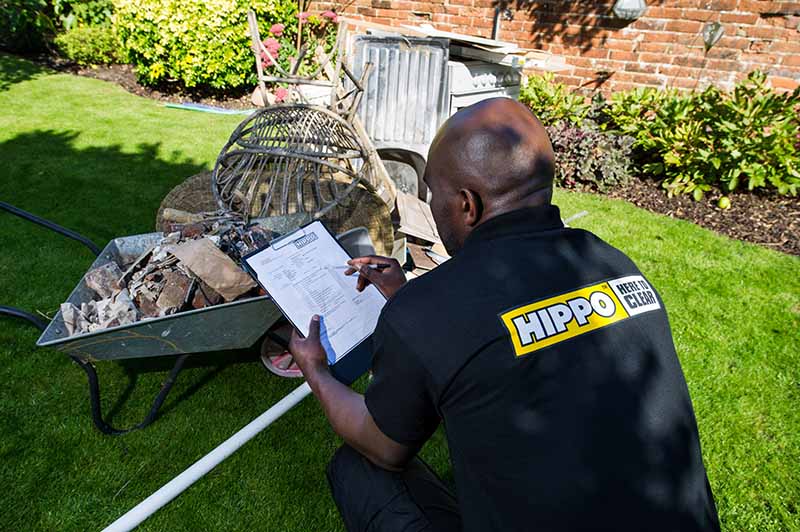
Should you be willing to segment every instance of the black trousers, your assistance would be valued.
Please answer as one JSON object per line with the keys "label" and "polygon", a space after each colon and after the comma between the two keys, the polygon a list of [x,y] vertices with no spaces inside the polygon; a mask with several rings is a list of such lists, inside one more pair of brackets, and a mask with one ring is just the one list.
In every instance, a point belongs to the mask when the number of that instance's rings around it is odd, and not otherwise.
{"label": "black trousers", "polygon": [[416,457],[403,472],[390,472],[374,465],[362,455],[347,445],[343,445],[336,452],[328,465],[327,474],[332,494],[348,532],[446,532],[461,530],[461,521],[455,497],[444,485],[426,463]]}

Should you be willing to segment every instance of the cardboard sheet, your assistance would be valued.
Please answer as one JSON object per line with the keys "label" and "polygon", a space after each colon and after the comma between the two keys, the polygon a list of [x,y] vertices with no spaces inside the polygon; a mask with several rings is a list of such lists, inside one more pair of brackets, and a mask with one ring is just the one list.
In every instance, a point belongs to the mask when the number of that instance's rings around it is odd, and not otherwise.
{"label": "cardboard sheet", "polygon": [[231,258],[226,255],[210,240],[204,237],[195,240],[191,240],[175,246],[169,251],[176,257],[195,275],[211,287],[227,301],[231,301],[248,291],[257,286],[253,279],[234,262]]}
{"label": "cardboard sheet", "polygon": [[397,200],[397,207],[400,223],[397,231],[406,235],[413,236],[432,243],[441,243],[441,241],[429,205],[421,200],[409,194],[398,191]]}

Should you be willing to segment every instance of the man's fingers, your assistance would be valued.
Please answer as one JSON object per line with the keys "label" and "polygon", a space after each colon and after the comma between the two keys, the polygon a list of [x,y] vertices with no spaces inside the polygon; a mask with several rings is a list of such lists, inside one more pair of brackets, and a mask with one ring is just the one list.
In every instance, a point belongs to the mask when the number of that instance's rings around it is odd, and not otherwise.
{"label": "man's fingers", "polygon": [[348,275],[346,276],[352,275],[352,274],[357,272],[358,270],[358,269],[354,267],[351,267],[346,270],[345,269],[344,275]]}
{"label": "man's fingers", "polygon": [[374,282],[377,277],[378,279],[381,275],[381,271],[374,269],[367,265],[361,265],[358,270],[360,278],[364,278],[372,282]]}
{"label": "man's fingers", "polygon": [[307,339],[314,341],[318,341],[320,334],[320,318],[318,315],[314,315],[310,322],[309,329],[309,333]]}

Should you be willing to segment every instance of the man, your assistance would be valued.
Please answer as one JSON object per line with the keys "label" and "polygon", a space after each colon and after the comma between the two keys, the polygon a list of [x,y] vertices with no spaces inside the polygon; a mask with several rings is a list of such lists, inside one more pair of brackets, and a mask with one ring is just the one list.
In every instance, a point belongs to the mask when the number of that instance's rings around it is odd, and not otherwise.
{"label": "man", "polygon": [[[348,530],[576,531],[580,530],[691,531],[720,530],[703,463],[695,418],[661,298],[629,258],[587,231],[564,228],[558,208],[551,204],[554,157],[545,129],[523,105],[507,99],[489,99],[463,110],[448,120],[432,143],[424,179],[432,194],[431,207],[440,235],[453,259],[406,285],[398,263],[377,256],[352,260],[361,287],[371,281],[389,297],[374,334],[373,379],[364,397],[331,378],[319,339],[319,321],[315,317],[306,340],[295,333],[290,348],[336,432],[346,441],[328,467],[332,492]],[[415,455],[440,424],[444,421],[458,501]],[[379,271],[368,266],[377,262],[391,265]]]}

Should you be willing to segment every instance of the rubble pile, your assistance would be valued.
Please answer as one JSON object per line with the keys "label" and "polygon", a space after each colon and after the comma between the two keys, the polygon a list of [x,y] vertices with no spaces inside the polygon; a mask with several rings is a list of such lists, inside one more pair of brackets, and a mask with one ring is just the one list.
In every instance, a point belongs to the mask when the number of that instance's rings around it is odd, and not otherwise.
{"label": "rubble pile", "polygon": [[256,224],[246,225],[238,219],[216,217],[184,224],[173,224],[169,229],[175,229],[130,264],[122,265],[110,262],[89,271],[85,276],[85,285],[94,292],[95,298],[78,306],[68,303],[61,304],[61,313],[69,335],[80,334],[205,307],[263,294],[250,275],[240,267],[241,257],[267,244],[278,235]]}

